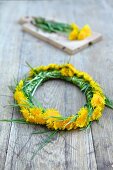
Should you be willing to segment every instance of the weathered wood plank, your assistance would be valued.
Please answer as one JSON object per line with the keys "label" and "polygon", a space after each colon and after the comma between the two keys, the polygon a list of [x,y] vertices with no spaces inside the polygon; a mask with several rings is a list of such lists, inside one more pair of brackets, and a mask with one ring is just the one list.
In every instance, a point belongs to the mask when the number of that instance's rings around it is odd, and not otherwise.
{"label": "weathered wood plank", "polygon": [[[0,3],[0,77],[1,75],[0,84],[1,89],[0,94],[0,102],[1,100],[0,109],[0,119],[8,119],[12,118],[12,114],[14,113],[13,109],[11,107],[7,107],[4,105],[8,105],[8,101],[13,102],[13,99],[10,92],[8,88],[8,85],[11,84],[12,81],[14,81],[14,76],[17,77],[18,73],[19,62],[20,52],[22,40],[22,36],[23,36],[22,32],[20,32],[17,26],[13,26],[15,25],[15,21],[20,17],[20,13],[16,14],[11,12],[15,10],[15,5],[14,3],[10,4],[11,3],[3,2],[5,3]],[[0,168],[1,170],[4,169],[6,159],[6,155],[8,150],[8,146],[9,142],[11,125],[10,123],[2,123],[1,121],[0,126],[0,160],[1,160],[0,164]],[[9,15],[10,13],[10,17],[9,19]],[[21,12],[22,14],[22,9]]]}
{"label": "weathered wood plank", "polygon": [[[67,133],[67,136],[58,137],[54,140],[53,144],[50,144],[37,154],[37,156],[33,159],[35,160],[31,160],[32,153],[36,147],[36,144],[41,140],[40,138],[44,135],[31,137],[31,132],[35,129],[39,129],[39,126],[35,127],[18,125],[14,124],[11,130],[11,135],[7,157],[6,165],[6,169],[40,169],[42,170],[46,168],[51,170],[52,169],[85,169],[83,170],[92,169],[96,169],[96,165],[91,133],[91,131],[83,132],[74,131],[74,132]],[[67,85],[63,82],[57,81],[51,81],[53,82],[48,82],[39,89],[37,96],[44,105],[48,107],[55,107],[59,109],[63,114],[67,113],[70,114],[76,111],[81,105],[81,100],[83,104],[82,94],[75,88],[71,85]],[[59,63],[63,63],[68,60],[68,56],[61,52],[57,52],[57,50],[44,43],[39,40],[34,39],[32,36],[26,34],[24,38],[23,44],[23,48],[21,56],[20,69],[19,73],[20,77],[28,70],[24,65],[26,60],[33,66],[42,64],[46,65],[52,62]],[[60,3],[57,1],[53,1],[50,6],[46,0],[41,3],[44,9],[43,15],[40,6],[40,2],[30,2],[29,7],[28,15],[37,15],[37,9],[38,11],[38,15],[41,15],[56,16],[60,13],[62,14],[62,19],[67,21],[67,16],[63,17],[62,9],[66,10],[68,6],[66,2],[61,3],[59,10],[49,10]],[[20,117],[19,113],[16,117]],[[89,160],[90,153],[92,155]],[[72,12],[70,16],[72,18]],[[72,100],[77,101],[76,103]],[[71,5],[69,10],[71,10]]]}
{"label": "weathered wood plank", "polygon": [[[113,40],[112,36],[112,32],[109,31],[113,29],[112,19],[113,21],[113,9],[109,5],[108,1],[100,1],[102,2],[96,1],[97,2],[92,1],[88,7],[88,3],[86,9],[82,7],[82,11],[79,14],[80,18],[85,14],[84,18],[88,17],[87,18],[92,26],[92,28],[95,28],[102,33],[103,37],[103,40],[94,47],[86,50],[87,51],[82,52],[79,59],[73,58],[72,63],[75,62],[79,68],[90,73],[94,78],[96,80],[100,83],[107,95],[112,99],[113,99],[112,94],[112,87],[113,81],[111,77],[112,77],[113,68],[112,47]],[[106,170],[112,170],[113,168],[113,138],[112,132],[113,126],[113,121],[112,123],[113,117],[113,111],[108,109],[105,109],[105,110],[99,124],[95,123],[92,126],[92,130],[91,128],[93,138],[94,148],[96,159],[98,169],[101,170],[105,169]],[[77,8],[74,14],[78,13],[79,9],[80,8]],[[90,18],[89,11],[91,13],[92,21]],[[79,65],[82,61],[83,65]]]}
{"label": "weathered wood plank", "polygon": [[[104,37],[104,41],[99,44],[101,45],[97,47],[97,54],[99,55],[94,55],[95,61],[96,59],[95,65],[96,63],[96,71],[93,73],[95,77],[99,82],[102,86],[107,95],[112,99],[113,99],[112,93],[113,93],[112,85],[113,83],[112,76],[113,72],[113,68],[112,63],[113,65],[112,48],[113,39],[112,36],[112,32],[109,31],[113,29],[112,19],[113,21],[113,6],[109,5],[108,1],[104,1],[101,3],[100,4],[97,0],[97,5],[99,5],[101,9],[101,11],[98,9],[96,12],[97,17],[98,15],[98,19],[96,18],[97,24],[100,20],[101,22],[102,23],[98,25],[99,29],[102,30]],[[103,114],[103,116],[101,120],[100,121],[99,126],[98,124],[94,124],[92,127],[92,132],[94,143],[96,157],[98,169],[112,170],[113,168],[113,132],[112,134],[113,128],[113,111],[109,109],[106,108]],[[95,70],[95,66],[93,66],[92,70]],[[94,51],[91,52],[94,54]],[[107,26],[106,24],[107,21]],[[100,49],[101,47],[101,51]]]}

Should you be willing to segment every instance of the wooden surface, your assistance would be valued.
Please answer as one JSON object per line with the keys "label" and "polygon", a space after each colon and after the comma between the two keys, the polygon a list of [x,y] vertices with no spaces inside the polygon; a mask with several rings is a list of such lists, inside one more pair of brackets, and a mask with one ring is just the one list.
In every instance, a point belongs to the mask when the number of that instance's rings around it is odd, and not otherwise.
{"label": "wooden surface", "polygon": [[80,41],[76,40],[72,41],[68,40],[68,37],[66,36],[62,36],[61,34],[51,33],[52,34],[43,31],[34,26],[31,22],[32,21],[32,17],[27,17],[29,16],[20,18],[19,23],[22,24],[22,30],[30,34],[39,39],[44,41],[49,44],[50,44],[55,47],[71,55],[72,55],[81,51],[87,47],[94,44],[95,43],[101,40],[102,39],[102,35],[101,34],[96,32],[92,32],[92,35],[91,36],[86,38],[86,39]]}
{"label": "wooden surface", "polygon": [[[33,66],[41,65],[41,64],[45,65],[51,63],[63,63],[69,61],[69,56],[62,52],[41,41],[36,39],[28,34],[22,32],[20,25],[17,24],[18,19],[23,16],[46,16],[55,18],[59,16],[64,22],[72,22],[74,21],[81,26],[87,23],[91,25],[92,29],[98,32],[101,32],[103,36],[103,41],[92,46],[77,54],[72,57],[70,62],[73,63],[76,68],[87,72],[93,76],[93,78],[99,82],[108,96],[113,99],[113,22],[113,0],[107,0],[100,1],[96,0],[80,0],[75,2],[75,0],[41,0],[37,1],[0,1],[0,77],[1,75],[0,82],[0,119],[20,118],[21,114],[16,110],[9,107],[2,107],[8,104],[8,101],[13,102],[12,95],[8,89],[8,87],[13,81],[13,77],[20,79],[28,70],[25,64],[25,60]],[[52,143],[49,144],[37,154],[35,158],[31,160],[32,155],[38,144],[44,137],[44,135],[31,135],[32,131],[42,129],[42,127],[29,125],[31,126],[9,123],[0,123],[0,170],[58,170],[113,170],[113,111],[106,108],[100,121],[99,124],[93,123],[92,127],[85,131],[75,131],[67,132],[60,136],[55,137]],[[46,107],[54,107],[59,109],[59,111],[66,115],[73,113],[79,109],[84,104],[85,99],[78,89],[69,84],[62,81],[53,80],[46,83],[38,89],[35,95]]]}

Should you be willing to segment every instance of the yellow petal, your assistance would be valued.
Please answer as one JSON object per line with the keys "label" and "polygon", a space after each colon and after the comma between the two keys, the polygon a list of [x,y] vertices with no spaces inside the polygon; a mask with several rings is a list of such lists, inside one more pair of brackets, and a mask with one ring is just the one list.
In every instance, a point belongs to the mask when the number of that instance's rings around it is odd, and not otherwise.
{"label": "yellow petal", "polygon": [[79,112],[78,113],[79,116],[78,117],[76,121],[76,126],[79,127],[85,127],[87,124],[87,120],[88,112],[87,108],[81,108]]}
{"label": "yellow petal", "polygon": [[74,31],[75,30],[79,31],[79,28],[77,24],[73,23],[72,22],[71,27]]}
{"label": "yellow petal", "polygon": [[78,35],[78,31],[76,30],[72,30],[74,31],[70,32],[69,36],[69,40],[76,40]]}

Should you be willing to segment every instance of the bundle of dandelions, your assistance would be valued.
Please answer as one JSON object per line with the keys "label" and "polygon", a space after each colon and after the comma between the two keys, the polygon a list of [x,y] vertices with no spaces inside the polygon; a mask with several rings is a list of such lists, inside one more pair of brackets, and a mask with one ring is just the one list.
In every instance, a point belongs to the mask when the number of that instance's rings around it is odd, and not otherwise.
{"label": "bundle of dandelions", "polygon": [[66,36],[67,36],[69,40],[83,40],[92,35],[92,32],[90,27],[88,26],[90,25],[85,25],[81,28],[76,24],[75,23],[69,24],[59,22],[48,20],[44,19],[46,18],[37,17],[33,17],[32,24],[39,28],[40,29],[47,32],[52,33],[59,33],[66,34]]}

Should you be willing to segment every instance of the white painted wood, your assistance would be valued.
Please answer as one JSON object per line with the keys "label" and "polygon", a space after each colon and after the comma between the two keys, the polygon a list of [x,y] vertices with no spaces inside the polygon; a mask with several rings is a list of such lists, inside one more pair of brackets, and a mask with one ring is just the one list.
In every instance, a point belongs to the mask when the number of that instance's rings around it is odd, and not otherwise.
{"label": "white painted wood", "polygon": [[38,38],[58,48],[71,55],[72,55],[91,45],[101,40],[102,38],[101,34],[100,33],[92,32],[92,36],[87,38],[83,40],[76,40],[72,41],[68,40],[69,39],[65,36],[63,36],[60,34],[50,33],[52,34],[39,30],[41,29],[37,29],[36,27],[29,23],[30,24],[24,24],[23,26],[23,30],[31,34],[37,38]]}
{"label": "white painted wood", "polygon": [[72,41],[68,40],[68,37],[64,35],[54,33],[50,33],[52,34],[43,31],[34,26],[31,22],[33,19],[33,17],[22,17],[21,19],[20,17],[19,23],[23,25],[22,27],[24,31],[25,31],[31,34],[37,38],[38,38],[64,51],[65,52],[66,52],[71,55],[72,55],[91,45],[101,40],[102,39],[102,35],[100,33],[92,32],[92,36],[89,37],[84,40],[76,40]]}

